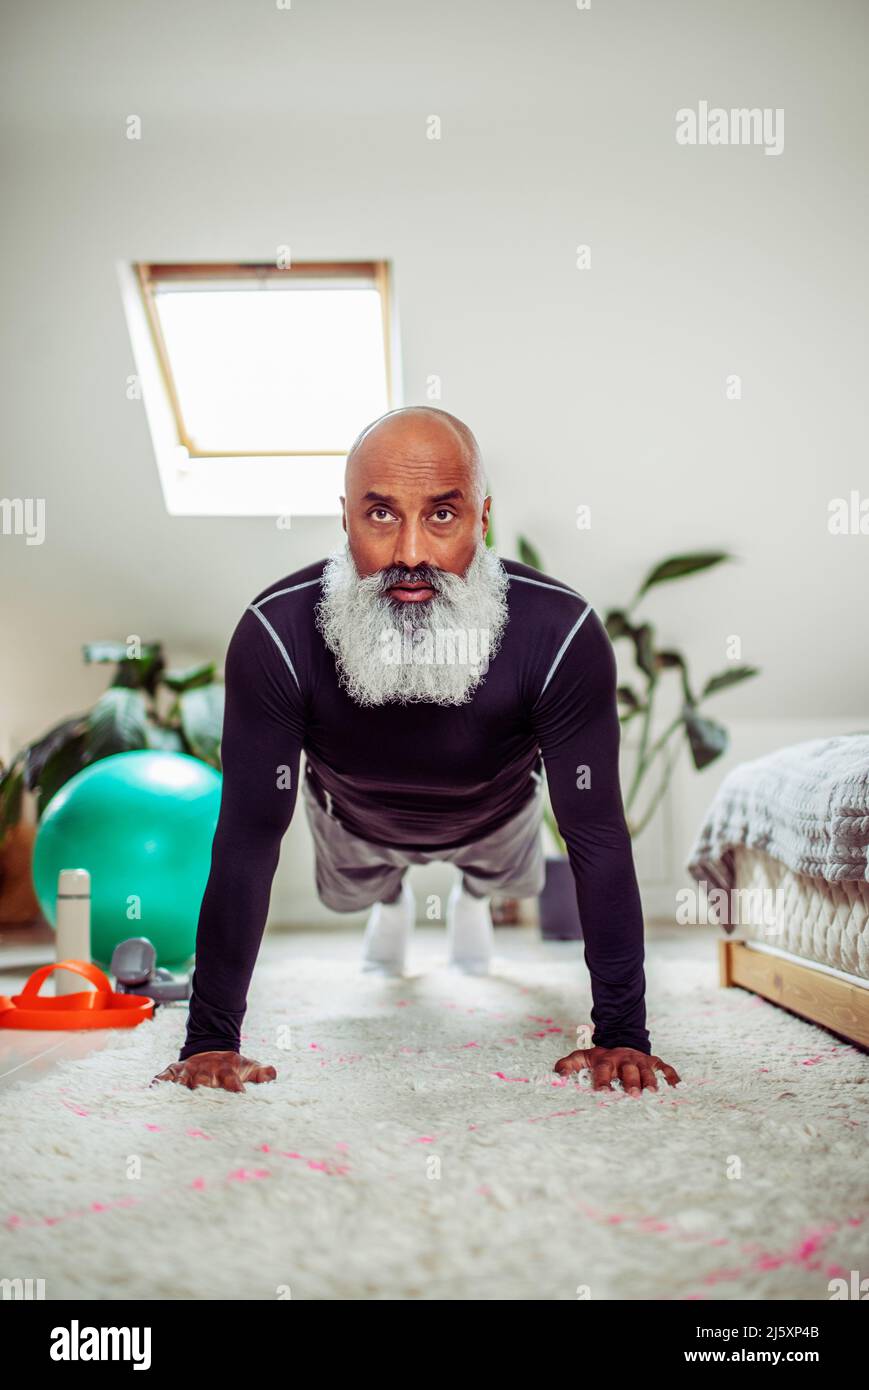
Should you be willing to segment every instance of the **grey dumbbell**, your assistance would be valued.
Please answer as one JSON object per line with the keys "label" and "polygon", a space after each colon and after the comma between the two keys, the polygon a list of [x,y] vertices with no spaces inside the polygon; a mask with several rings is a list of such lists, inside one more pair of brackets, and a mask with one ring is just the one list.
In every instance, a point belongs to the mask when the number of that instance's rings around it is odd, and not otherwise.
{"label": "grey dumbbell", "polygon": [[189,976],[176,977],[164,967],[156,967],[156,951],[154,945],[147,937],[128,938],[118,944],[113,951],[110,968],[117,981],[118,992],[145,995],[160,1003],[176,1002],[189,999],[191,991],[191,980]]}

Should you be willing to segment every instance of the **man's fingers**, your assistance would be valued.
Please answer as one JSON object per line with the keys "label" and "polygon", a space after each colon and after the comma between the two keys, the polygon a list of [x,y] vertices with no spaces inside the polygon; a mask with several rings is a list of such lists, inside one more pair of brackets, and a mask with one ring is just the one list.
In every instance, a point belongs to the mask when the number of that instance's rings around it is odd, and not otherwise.
{"label": "man's fingers", "polygon": [[562,1075],[569,1075],[576,1071],[580,1070],[588,1065],[587,1059],[584,1051],[578,1050],[557,1061],[553,1070]]}
{"label": "man's fingers", "polygon": [[199,1068],[193,1072],[193,1089],[198,1085],[213,1088],[222,1088],[228,1091],[237,1092],[244,1092],[245,1088],[237,1071],[232,1065],[223,1065],[216,1069],[212,1065]]}
{"label": "man's fingers", "polygon": [[213,1080],[212,1084],[217,1085],[222,1085],[227,1091],[238,1092],[245,1092],[245,1087],[240,1077],[236,1071],[229,1070],[221,1074],[221,1077]]}
{"label": "man's fingers", "polygon": [[250,1081],[256,1083],[261,1083],[276,1079],[277,1073],[273,1066],[265,1064],[260,1064],[254,1060],[241,1056],[240,1060],[240,1075],[245,1082]]}
{"label": "man's fingers", "polygon": [[613,1090],[612,1081],[616,1078],[620,1080],[624,1092],[636,1094],[644,1089],[655,1091],[659,1089],[656,1072],[660,1071],[670,1086],[678,1085],[681,1079],[675,1069],[657,1056],[649,1056],[632,1049],[615,1049],[594,1048],[585,1050],[575,1050],[555,1063],[554,1069],[559,1075],[566,1076],[587,1068],[592,1073],[592,1089],[596,1091],[608,1089]]}
{"label": "man's fingers", "polygon": [[191,1090],[201,1087],[210,1087],[218,1084],[217,1079],[211,1067],[197,1064],[189,1060],[186,1069],[182,1075],[181,1079]]}
{"label": "man's fingers", "polygon": [[660,1059],[656,1058],[655,1062],[657,1069],[661,1071],[670,1085],[676,1086],[682,1079],[671,1065],[665,1063]]}
{"label": "man's fingers", "polygon": [[171,1081],[195,1091],[198,1087],[219,1088],[235,1093],[245,1093],[245,1081],[264,1083],[276,1080],[277,1072],[273,1066],[259,1063],[255,1060],[229,1053],[203,1053],[196,1054],[182,1062],[170,1063],[163,1071],[153,1078],[151,1084],[159,1080]]}
{"label": "man's fingers", "polygon": [[244,1080],[256,1083],[262,1083],[272,1081],[276,1079],[276,1069],[270,1065],[258,1065],[254,1064],[250,1070],[244,1073]]}
{"label": "man's fingers", "polygon": [[160,1073],[154,1076],[149,1084],[152,1085],[158,1081],[175,1081],[179,1064],[175,1063],[168,1066]]}
{"label": "man's fingers", "polygon": [[641,1089],[641,1080],[639,1068],[635,1063],[624,1063],[621,1068],[621,1073],[620,1077],[623,1089],[627,1093],[633,1090],[639,1092]]}
{"label": "man's fingers", "polygon": [[592,1089],[596,1091],[603,1089],[612,1089],[611,1084],[614,1067],[611,1061],[605,1060],[596,1064],[592,1069],[593,1085]]}

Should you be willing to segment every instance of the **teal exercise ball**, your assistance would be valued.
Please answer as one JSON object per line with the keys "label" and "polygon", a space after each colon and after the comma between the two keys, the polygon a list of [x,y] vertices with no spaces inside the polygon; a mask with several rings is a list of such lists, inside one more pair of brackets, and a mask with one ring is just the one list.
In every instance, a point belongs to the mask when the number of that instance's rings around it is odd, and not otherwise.
{"label": "teal exercise ball", "polygon": [[139,750],[112,755],[90,764],[65,783],[50,800],[40,820],[34,848],[33,879],[40,905],[50,924],[55,925],[58,876],[61,869],[87,869],[91,878],[91,958],[107,969],[115,946],[125,938],[143,936],[153,941],[159,965],[176,966],[186,963],[193,953],[200,906],[210,870],[211,849],[220,807],[222,776],[198,758],[176,752]]}

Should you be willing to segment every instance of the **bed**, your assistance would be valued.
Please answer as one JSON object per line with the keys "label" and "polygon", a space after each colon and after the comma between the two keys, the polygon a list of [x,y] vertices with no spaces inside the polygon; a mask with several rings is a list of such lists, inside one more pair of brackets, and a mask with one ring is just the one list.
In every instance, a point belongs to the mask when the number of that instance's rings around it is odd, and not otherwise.
{"label": "bed", "polygon": [[869,1049],[869,735],[859,733],[803,742],[735,767],[724,779],[709,808],[689,854],[687,868],[704,892],[707,918],[723,927],[719,953],[721,985],[744,987]]}

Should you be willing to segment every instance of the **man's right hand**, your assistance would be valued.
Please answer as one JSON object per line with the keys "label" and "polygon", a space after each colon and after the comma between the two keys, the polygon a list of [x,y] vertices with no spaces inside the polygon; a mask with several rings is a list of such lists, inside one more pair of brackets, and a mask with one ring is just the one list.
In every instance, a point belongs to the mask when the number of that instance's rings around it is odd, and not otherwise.
{"label": "man's right hand", "polygon": [[245,1081],[258,1083],[276,1080],[277,1073],[273,1066],[260,1064],[233,1051],[206,1051],[170,1065],[152,1079],[151,1085],[158,1081],[171,1081],[195,1090],[196,1086],[215,1087],[235,1092],[245,1092]]}

